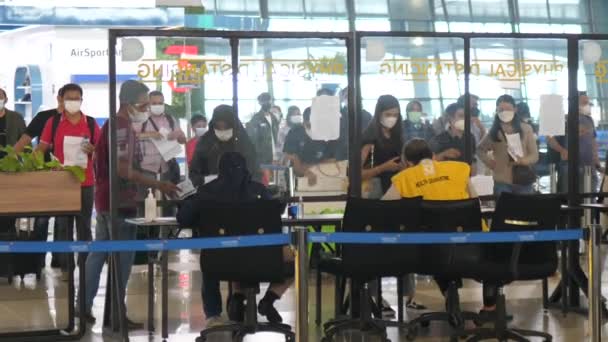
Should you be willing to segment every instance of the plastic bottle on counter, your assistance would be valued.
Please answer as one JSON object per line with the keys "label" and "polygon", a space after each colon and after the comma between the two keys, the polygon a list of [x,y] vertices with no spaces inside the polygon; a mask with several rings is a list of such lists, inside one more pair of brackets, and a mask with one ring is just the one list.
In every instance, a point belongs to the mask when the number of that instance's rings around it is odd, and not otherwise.
{"label": "plastic bottle on counter", "polygon": [[145,200],[145,215],[144,219],[146,222],[150,222],[154,221],[157,217],[157,202],[156,198],[155,198],[151,188],[148,189],[148,194]]}

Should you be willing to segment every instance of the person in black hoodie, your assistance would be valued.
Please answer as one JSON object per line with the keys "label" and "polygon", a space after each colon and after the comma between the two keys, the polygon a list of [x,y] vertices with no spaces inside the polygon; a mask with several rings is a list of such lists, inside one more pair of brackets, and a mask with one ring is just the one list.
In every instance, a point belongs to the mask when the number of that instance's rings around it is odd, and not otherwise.
{"label": "person in black hoodie", "polygon": [[254,179],[259,179],[258,167],[255,150],[241,123],[237,118],[232,107],[228,105],[220,105],[214,109],[212,119],[209,124],[209,131],[204,134],[199,140],[196,146],[190,169],[190,178],[195,187],[205,184],[205,177],[218,174],[219,161],[222,155],[227,152],[238,152],[245,158],[247,166],[253,176]]}
{"label": "person in black hoodie", "polygon": [[[200,216],[198,209],[202,201],[213,201],[227,203],[271,199],[271,194],[263,184],[253,181],[251,175],[247,169],[246,160],[242,155],[236,152],[226,152],[221,157],[219,164],[219,173],[218,178],[198,189],[197,194],[184,201],[176,217],[180,225],[190,227],[196,226],[205,218]],[[220,316],[222,311],[222,303],[219,280],[203,275],[202,294],[204,304],[203,308],[208,321],[206,326],[210,327],[222,323]],[[281,283],[272,283],[258,306],[258,312],[267,317],[270,322],[277,323],[282,322],[282,318],[274,306],[274,302],[279,299],[291,285],[291,279]],[[234,284],[234,293],[228,301],[228,315],[230,320],[240,322],[244,321],[245,301],[245,295],[239,291],[238,284]],[[287,261],[293,260],[288,253],[284,253]]]}

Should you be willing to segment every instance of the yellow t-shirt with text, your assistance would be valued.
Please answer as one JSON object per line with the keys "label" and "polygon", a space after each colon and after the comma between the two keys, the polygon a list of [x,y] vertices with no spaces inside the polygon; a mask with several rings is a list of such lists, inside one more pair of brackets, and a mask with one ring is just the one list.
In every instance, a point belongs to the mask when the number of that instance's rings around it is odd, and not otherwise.
{"label": "yellow t-shirt with text", "polygon": [[406,169],[393,177],[392,182],[401,195],[401,197],[408,198],[421,196],[425,200],[460,200],[469,198],[468,186],[471,169],[469,165],[463,162],[451,161],[442,161],[440,162],[426,159],[421,161],[418,165]]}

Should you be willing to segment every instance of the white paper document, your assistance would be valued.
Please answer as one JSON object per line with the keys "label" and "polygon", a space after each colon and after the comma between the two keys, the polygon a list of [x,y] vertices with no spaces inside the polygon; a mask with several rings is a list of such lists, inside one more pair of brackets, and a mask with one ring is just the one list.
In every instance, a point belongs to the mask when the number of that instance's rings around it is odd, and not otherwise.
{"label": "white paper document", "polygon": [[313,98],[311,109],[311,139],[317,141],[323,141],[338,140],[340,133],[340,102],[338,96],[332,96],[323,95]]}
{"label": "white paper document", "polygon": [[82,149],[82,143],[88,140],[82,137],[72,136],[65,136],[63,144],[64,152],[64,160],[63,164],[66,166],[78,166],[87,169],[88,156]]}
{"label": "white paper document", "polygon": [[494,189],[494,180],[492,176],[476,175],[478,176],[470,177],[470,181],[477,196],[484,196],[493,195]]}
{"label": "white paper document", "polygon": [[539,123],[539,135],[544,136],[558,136],[565,135],[565,115],[563,103],[564,103],[562,95],[541,95],[540,98]]}
{"label": "white paper document", "polygon": [[204,177],[204,184],[207,184],[213,181],[218,178],[218,175],[209,175]]}
{"label": "white paper document", "polygon": [[520,134],[518,133],[514,133],[516,134],[506,134],[507,141],[508,147],[508,152],[511,157],[515,160],[516,160],[523,157],[524,156],[523,147],[521,141]]}
{"label": "white paper document", "polygon": [[191,195],[195,193],[196,193],[196,189],[193,185],[191,181],[187,179],[182,182],[178,184],[177,185],[178,189],[177,196],[180,200],[190,196]]}
{"label": "white paper document", "polygon": [[168,140],[167,137],[170,131],[163,127],[159,131],[163,137],[163,139],[151,139],[152,142],[158,150],[162,157],[164,161],[169,161],[179,156],[182,151],[181,145],[175,140]]}

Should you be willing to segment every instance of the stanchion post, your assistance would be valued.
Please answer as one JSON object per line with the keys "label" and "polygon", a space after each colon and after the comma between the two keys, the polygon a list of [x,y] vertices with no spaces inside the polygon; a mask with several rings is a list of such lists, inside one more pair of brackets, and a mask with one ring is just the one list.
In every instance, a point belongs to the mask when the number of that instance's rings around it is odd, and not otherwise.
{"label": "stanchion post", "polygon": [[557,168],[555,163],[551,163],[553,164],[549,164],[550,185],[550,193],[558,193],[557,184]]}
{"label": "stanchion post", "polygon": [[589,324],[591,328],[591,341],[596,342],[600,342],[601,340],[602,319],[601,300],[601,263],[600,256],[601,236],[602,230],[600,225],[595,224],[590,226],[588,245],[588,258],[589,272],[588,292],[590,297],[589,300]]}
{"label": "stanchion post", "polygon": [[295,242],[296,246],[296,293],[297,297],[296,302],[296,342],[308,342],[308,261],[307,238],[308,232],[306,227],[297,227],[295,230],[296,238]]}

